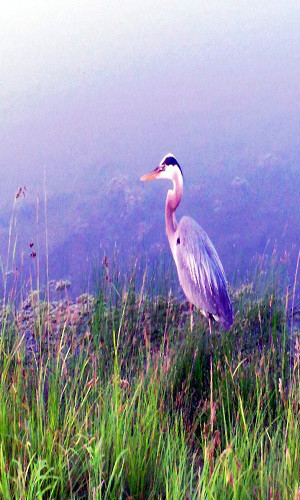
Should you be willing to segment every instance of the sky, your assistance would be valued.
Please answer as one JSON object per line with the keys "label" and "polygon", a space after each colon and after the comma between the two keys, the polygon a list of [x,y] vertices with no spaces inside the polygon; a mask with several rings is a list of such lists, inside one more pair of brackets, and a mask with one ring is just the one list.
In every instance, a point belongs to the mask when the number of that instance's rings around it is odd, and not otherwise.
{"label": "sky", "polygon": [[207,163],[241,154],[253,156],[280,152],[299,147],[300,77],[300,3],[295,1],[218,1],[110,1],[1,1],[0,31],[1,35],[0,54],[0,174],[9,173],[6,186],[9,191],[18,183],[39,184],[46,168],[48,186],[64,191],[76,175],[92,165],[125,167],[138,176],[149,166],[153,165],[168,151],[174,152],[187,167],[195,168],[203,162]]}

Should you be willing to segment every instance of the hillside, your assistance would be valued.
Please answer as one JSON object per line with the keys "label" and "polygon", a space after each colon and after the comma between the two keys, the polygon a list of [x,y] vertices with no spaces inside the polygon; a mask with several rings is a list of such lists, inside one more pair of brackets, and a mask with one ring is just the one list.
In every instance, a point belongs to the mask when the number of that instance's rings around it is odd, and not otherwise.
{"label": "hillside", "polygon": [[[108,282],[104,276],[94,300],[86,296],[75,304],[65,302],[53,304],[41,302],[35,293],[24,303],[21,310],[8,303],[1,316],[0,359],[0,493],[2,498],[169,498],[204,498],[208,493],[215,498],[298,498],[300,491],[300,471],[299,416],[300,412],[299,331],[295,321],[291,332],[291,317],[285,307],[285,298],[276,294],[271,278],[262,296],[257,291],[257,282],[235,290],[233,297],[236,320],[233,327],[227,334],[214,325],[211,336],[205,320],[196,314],[193,333],[190,329],[188,308],[171,293],[154,294],[150,276],[146,275],[141,287],[136,287],[134,274],[126,277],[127,285],[119,281],[118,272]],[[166,283],[160,282],[161,291]]]}

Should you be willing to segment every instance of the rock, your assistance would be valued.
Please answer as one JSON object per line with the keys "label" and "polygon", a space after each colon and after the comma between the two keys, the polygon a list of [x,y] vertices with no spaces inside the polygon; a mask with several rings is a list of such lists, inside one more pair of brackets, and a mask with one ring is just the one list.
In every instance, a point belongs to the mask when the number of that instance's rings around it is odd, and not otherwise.
{"label": "rock", "polygon": [[65,290],[70,288],[71,284],[72,283],[68,280],[64,280],[60,279],[62,280],[57,281],[55,287],[55,291],[65,291]]}
{"label": "rock", "polygon": [[[37,291],[32,291],[21,304],[18,309],[14,309],[10,306],[2,307],[0,314],[0,328],[10,326],[22,342],[20,347],[24,350],[25,362],[29,363],[38,356],[42,355],[49,352],[49,347],[55,357],[58,344],[61,351],[67,351],[71,345],[76,348],[81,342],[86,333],[89,329],[90,319],[94,311],[95,299],[92,295],[85,293],[81,295],[73,302],[66,300],[46,302],[39,299],[39,295]],[[66,285],[66,281],[60,280],[63,284],[61,290],[65,289]]]}

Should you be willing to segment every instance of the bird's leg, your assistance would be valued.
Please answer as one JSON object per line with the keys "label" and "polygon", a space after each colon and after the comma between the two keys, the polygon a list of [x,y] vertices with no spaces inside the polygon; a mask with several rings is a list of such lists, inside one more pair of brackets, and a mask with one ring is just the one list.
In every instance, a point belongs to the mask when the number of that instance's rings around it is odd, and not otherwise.
{"label": "bird's leg", "polygon": [[191,333],[193,330],[194,325],[193,314],[193,305],[194,304],[190,303],[190,323]]}
{"label": "bird's leg", "polygon": [[212,330],[211,319],[212,318],[208,317],[209,329],[210,337],[210,341],[212,337]]}
{"label": "bird's leg", "polygon": [[211,413],[210,418],[211,422],[211,433],[213,433],[214,427],[215,413],[215,409],[213,397],[213,373],[212,352],[212,331],[211,320],[209,316],[208,320],[209,324],[210,340],[210,346],[211,350],[210,357],[210,409]]}

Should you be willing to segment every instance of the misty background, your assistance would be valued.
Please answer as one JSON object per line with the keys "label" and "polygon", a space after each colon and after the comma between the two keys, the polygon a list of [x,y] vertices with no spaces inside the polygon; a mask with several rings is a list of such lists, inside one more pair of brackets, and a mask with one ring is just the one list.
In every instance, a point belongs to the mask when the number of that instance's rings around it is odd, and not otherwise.
{"label": "misty background", "polygon": [[[49,257],[49,279],[70,279],[75,292],[89,286],[94,269],[100,266],[104,255],[116,255],[124,269],[138,256],[153,263],[171,258],[164,226],[164,203],[168,184],[161,182],[145,185],[139,182],[140,176],[155,167],[167,151],[176,155],[184,174],[184,197],[177,216],[189,213],[207,231],[219,253],[230,281],[244,280],[248,270],[266,253],[294,269],[300,241],[300,156],[300,3],[284,1],[188,1],[184,2],[70,1],[0,2],[0,72],[0,251],[3,269],[14,279],[16,270],[26,279],[41,266],[41,275],[45,281],[46,253]],[[9,233],[17,248],[8,253]],[[20,187],[26,187],[26,196],[15,197]]]}

